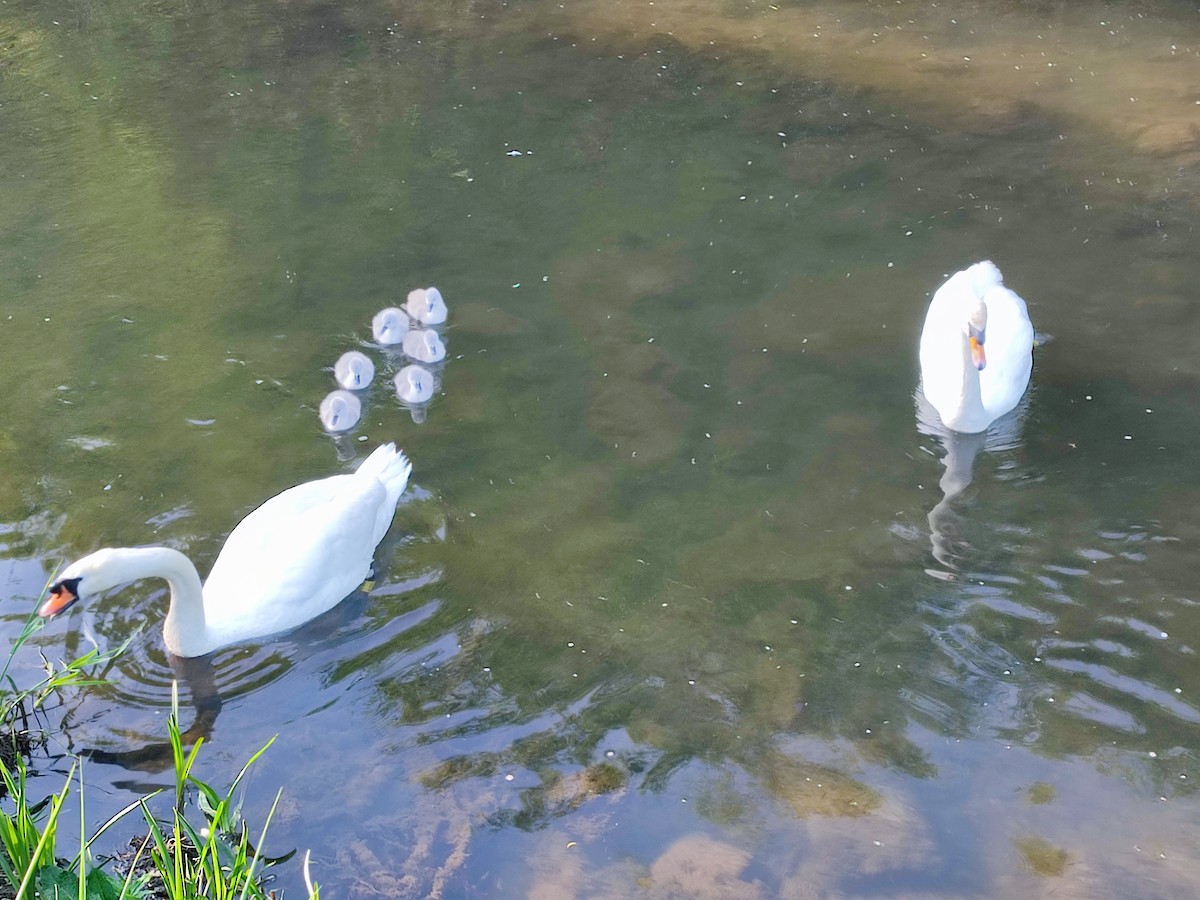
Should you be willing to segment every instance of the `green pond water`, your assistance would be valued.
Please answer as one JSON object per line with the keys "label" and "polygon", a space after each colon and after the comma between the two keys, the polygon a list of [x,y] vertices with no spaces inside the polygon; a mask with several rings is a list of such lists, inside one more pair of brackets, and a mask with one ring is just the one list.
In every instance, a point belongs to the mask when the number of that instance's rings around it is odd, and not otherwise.
{"label": "green pond water", "polygon": [[[136,637],[103,686],[70,695],[48,713],[50,770],[84,749],[93,824],[171,777],[161,750],[173,676],[182,679],[185,724],[206,738],[201,777],[224,784],[271,734],[280,736],[250,777],[246,813],[259,822],[283,787],[266,851],[312,848],[313,875],[333,897],[1194,897],[1200,890],[1198,501],[1200,20],[1186,3],[726,3],[709,0],[401,3],[7,2],[0,17],[0,626],[13,639],[55,567],[98,547],[164,543],[189,553],[204,574],[235,523],[262,500],[295,483],[347,470],[380,442],[397,441],[415,466],[371,588],[305,628],[174,667],[161,643],[165,585],[141,582],[51,622],[16,661],[16,678],[33,680],[41,662]],[[918,422],[916,344],[929,295],[948,274],[982,257],[997,261],[1040,332],[1032,387],[1018,413],[980,440],[940,436]],[[372,314],[433,283],[451,307],[438,393],[418,423],[390,389],[401,358],[369,345]],[[316,418],[337,356],[357,347],[379,366],[359,427],[335,440]],[[300,865],[290,862],[275,885],[300,895]]]}

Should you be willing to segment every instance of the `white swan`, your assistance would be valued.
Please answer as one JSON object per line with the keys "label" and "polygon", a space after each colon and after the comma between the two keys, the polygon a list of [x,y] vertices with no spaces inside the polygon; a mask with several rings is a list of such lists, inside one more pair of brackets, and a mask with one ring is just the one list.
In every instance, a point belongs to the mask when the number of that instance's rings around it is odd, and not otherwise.
{"label": "white swan", "polygon": [[394,378],[394,382],[398,397],[402,402],[416,404],[425,403],[432,398],[435,387],[435,380],[431,372],[419,365],[410,365],[402,368]]}
{"label": "white swan", "polygon": [[999,268],[985,260],[951,276],[933,295],[920,340],[920,361],[923,392],[948,428],[963,433],[983,432],[996,419],[1014,408],[1027,388],[1031,375],[1034,332],[1024,300],[1004,286]]}
{"label": "white swan", "polygon": [[370,358],[358,351],[348,351],[337,360],[334,366],[334,373],[335,379],[345,390],[363,390],[371,383],[376,369]]}
{"label": "white swan", "polygon": [[446,355],[445,345],[436,331],[432,329],[413,329],[403,336],[402,349],[405,355],[421,363],[437,363],[445,359]]}
{"label": "white swan", "polygon": [[405,308],[410,316],[419,323],[429,325],[437,325],[445,322],[448,314],[447,307],[438,288],[432,287],[415,289],[408,294],[406,301]]}
{"label": "white swan", "polygon": [[170,588],[170,604],[162,630],[167,650],[179,657],[198,657],[231,644],[290,630],[330,609],[359,586],[370,573],[374,551],[391,524],[398,501],[407,484],[412,464],[390,443],[377,448],[353,474],[343,474],[301,484],[270,499],[243,519],[228,537],[203,587],[194,565],[182,553],[166,547],[110,548],[96,551],[64,569],[38,613],[44,617],[58,615],[79,599],[95,597],[113,588],[147,577],[165,578]]}
{"label": "white swan", "polygon": [[409,328],[409,318],[405,311],[395,307],[390,307],[379,311],[372,319],[372,332],[375,342],[384,345],[392,345],[400,343]]}
{"label": "white swan", "polygon": [[321,402],[319,408],[319,417],[325,429],[334,433],[346,431],[353,427],[359,420],[361,416],[361,402],[357,396],[345,390],[333,390]]}

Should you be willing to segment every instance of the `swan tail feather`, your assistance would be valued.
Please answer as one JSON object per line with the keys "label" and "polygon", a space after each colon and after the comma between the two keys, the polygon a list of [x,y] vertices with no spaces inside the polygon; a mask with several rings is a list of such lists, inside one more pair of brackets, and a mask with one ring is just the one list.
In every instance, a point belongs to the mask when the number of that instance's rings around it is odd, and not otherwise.
{"label": "swan tail feather", "polygon": [[377,479],[386,487],[390,498],[394,495],[397,501],[405,488],[411,471],[411,463],[403,452],[395,447],[394,443],[389,442],[375,449],[360,466],[356,474]]}
{"label": "swan tail feather", "polygon": [[411,463],[403,452],[397,449],[394,443],[389,442],[375,449],[360,466],[356,474],[375,479],[382,483],[386,492],[386,500],[380,508],[373,541],[378,544],[388,530],[397,505],[407,485],[411,469]]}

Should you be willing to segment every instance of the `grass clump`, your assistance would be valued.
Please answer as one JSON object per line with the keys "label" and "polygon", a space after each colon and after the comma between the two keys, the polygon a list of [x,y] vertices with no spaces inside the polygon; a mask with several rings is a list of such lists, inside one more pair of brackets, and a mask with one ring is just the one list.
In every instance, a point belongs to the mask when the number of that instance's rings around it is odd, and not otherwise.
{"label": "grass clump", "polygon": [[[42,624],[40,618],[31,615],[0,671],[0,789],[8,798],[0,812],[0,900],[212,900],[268,900],[276,895],[265,888],[265,869],[290,858],[295,852],[269,859],[250,842],[250,830],[234,798],[248,770],[276,739],[272,738],[247,761],[226,791],[220,792],[193,772],[202,739],[186,750],[178,723],[178,687],[173,685],[171,713],[167,724],[174,765],[174,801],[169,819],[161,820],[151,812],[151,803],[163,790],[138,798],[102,824],[88,838],[85,827],[83,760],[75,759],[59,792],[37,801],[28,792],[28,762],[45,736],[29,726],[51,694],[64,689],[105,683],[91,673],[96,666],[109,663],[126,650],[128,642],[106,653],[95,649],[70,662],[55,666],[43,658],[46,675],[31,688],[20,689],[9,671],[16,653]],[[136,809],[141,811],[148,829],[133,851],[110,858],[114,874],[92,863],[97,841],[116,823]],[[78,795],[80,830],[77,853],[68,860],[57,855],[59,816],[74,789]],[[310,900],[319,900],[319,888],[312,882],[306,853],[303,873]],[[260,847],[282,792],[278,792],[257,841]],[[199,816],[185,816],[185,801],[194,792]]]}
{"label": "grass clump", "polygon": [[[198,740],[189,752],[184,749],[178,724],[178,695],[174,692],[172,713],[168,720],[168,732],[173,754],[175,779],[175,801],[169,822],[160,822],[151,812],[146,798],[138,802],[149,829],[147,841],[154,870],[148,875],[161,883],[162,895],[173,900],[247,898],[265,900],[271,896],[264,888],[259,870],[290,858],[293,853],[274,859],[265,857],[250,842],[249,829],[233,796],[250,767],[274,741],[274,736],[248,760],[223,795],[192,772],[203,739]],[[183,815],[185,795],[188,786],[197,789],[197,805],[202,813],[203,825],[198,829]],[[259,837],[260,847],[280,799],[281,790],[276,796]]]}

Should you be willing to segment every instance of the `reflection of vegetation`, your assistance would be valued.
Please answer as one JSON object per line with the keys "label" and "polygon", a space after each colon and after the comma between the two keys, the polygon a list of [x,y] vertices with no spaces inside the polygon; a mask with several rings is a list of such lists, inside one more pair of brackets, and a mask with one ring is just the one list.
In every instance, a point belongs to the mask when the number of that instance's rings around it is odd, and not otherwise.
{"label": "reflection of vegetation", "polygon": [[779,756],[771,756],[768,762],[767,786],[776,796],[790,804],[796,815],[803,818],[811,815],[856,817],[870,814],[879,807],[881,799],[878,793],[860,782],[829,768],[801,763]]}
{"label": "reflection of vegetation", "polygon": [[1031,785],[1026,794],[1028,801],[1032,804],[1039,805],[1051,803],[1055,800],[1057,793],[1053,786],[1045,783],[1040,782]]}
{"label": "reflection of vegetation", "polygon": [[1050,877],[1062,875],[1070,860],[1070,856],[1065,850],[1055,847],[1041,837],[1029,837],[1016,840],[1016,847],[1026,868],[1032,873],[1039,876]]}

